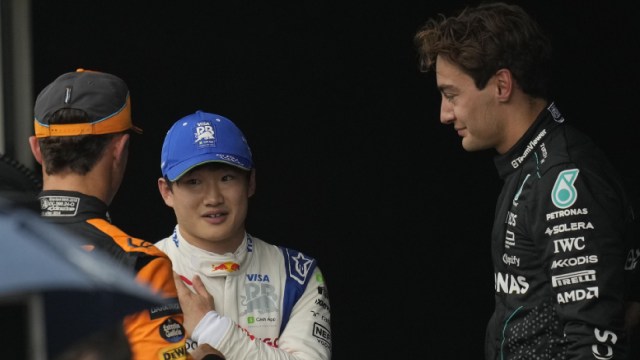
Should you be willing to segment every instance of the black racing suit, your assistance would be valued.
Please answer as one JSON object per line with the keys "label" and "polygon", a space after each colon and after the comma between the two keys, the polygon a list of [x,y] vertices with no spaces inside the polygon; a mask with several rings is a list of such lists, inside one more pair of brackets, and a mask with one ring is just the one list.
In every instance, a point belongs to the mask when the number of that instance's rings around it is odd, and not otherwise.
{"label": "black racing suit", "polygon": [[553,102],[542,112],[528,131],[510,151],[495,158],[495,163],[504,184],[498,199],[492,234],[492,257],[495,285],[495,309],[487,328],[485,354],[486,360],[530,359],[627,359],[628,346],[624,332],[625,264],[631,246],[628,231],[633,215],[629,198],[613,167],[593,142],[578,130],[567,124]]}

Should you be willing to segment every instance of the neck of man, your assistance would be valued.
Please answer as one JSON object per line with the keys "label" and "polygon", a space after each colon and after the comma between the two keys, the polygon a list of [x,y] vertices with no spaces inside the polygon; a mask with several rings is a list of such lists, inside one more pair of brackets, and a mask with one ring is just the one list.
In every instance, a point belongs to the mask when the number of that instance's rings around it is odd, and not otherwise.
{"label": "neck of man", "polygon": [[504,122],[505,128],[503,140],[496,149],[498,153],[503,154],[512,148],[522,137],[535,121],[540,113],[544,110],[548,103],[546,100],[539,98],[533,98],[526,96],[522,96],[518,99],[517,95],[507,106],[505,110]]}
{"label": "neck of man", "polygon": [[86,174],[83,175],[67,170],[51,175],[47,175],[43,170],[43,190],[55,190],[74,191],[82,193],[86,195],[93,196],[110,205],[119,184],[114,184],[114,180],[111,171],[108,171],[104,162],[98,162],[92,170]]}

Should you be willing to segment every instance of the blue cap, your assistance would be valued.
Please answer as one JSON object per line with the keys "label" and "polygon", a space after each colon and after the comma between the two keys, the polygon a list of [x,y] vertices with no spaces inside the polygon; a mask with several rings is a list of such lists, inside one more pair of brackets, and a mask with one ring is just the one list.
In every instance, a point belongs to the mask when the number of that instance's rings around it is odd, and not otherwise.
{"label": "blue cap", "polygon": [[193,168],[206,163],[216,162],[225,163],[246,170],[251,170],[253,166],[251,150],[241,130],[230,120],[220,115],[199,111],[184,117],[174,123],[165,136],[161,154],[161,167],[162,175],[166,177],[171,181],[176,181],[187,172]]}

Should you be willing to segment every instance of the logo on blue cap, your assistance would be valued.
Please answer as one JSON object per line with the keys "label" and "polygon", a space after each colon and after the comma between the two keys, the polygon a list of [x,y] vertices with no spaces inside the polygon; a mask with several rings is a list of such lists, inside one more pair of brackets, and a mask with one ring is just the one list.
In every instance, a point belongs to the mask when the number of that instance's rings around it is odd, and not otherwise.
{"label": "logo on blue cap", "polygon": [[197,123],[195,135],[196,137],[195,142],[202,146],[212,145],[215,146],[214,128],[212,124],[208,121],[202,122]]}
{"label": "logo on blue cap", "polygon": [[241,131],[231,120],[219,115],[200,111],[196,112],[177,121],[167,133],[163,144],[161,158],[161,169],[164,176],[168,177],[171,182],[176,180],[193,168],[206,163],[215,162],[221,162],[247,170],[253,167],[251,151],[247,142]]}

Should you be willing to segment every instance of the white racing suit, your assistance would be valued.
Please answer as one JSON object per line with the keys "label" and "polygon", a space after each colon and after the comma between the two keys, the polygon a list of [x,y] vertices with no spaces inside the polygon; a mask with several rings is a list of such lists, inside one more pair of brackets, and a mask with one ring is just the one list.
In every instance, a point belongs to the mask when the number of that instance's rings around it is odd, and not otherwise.
{"label": "white racing suit", "polygon": [[157,242],[156,246],[167,254],[173,262],[173,268],[188,285],[196,274],[200,275],[208,291],[214,298],[215,310],[208,313],[194,329],[188,348],[191,352],[200,343],[207,343],[222,352],[227,360],[242,359],[308,359],[329,360],[331,356],[330,308],[327,290],[322,274],[314,259],[292,249],[276,246],[246,234],[242,243],[234,253],[220,255],[197,248],[183,239],[177,225],[173,235]]}

